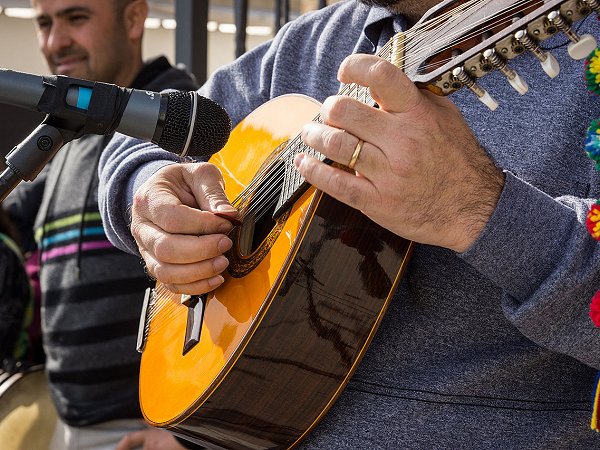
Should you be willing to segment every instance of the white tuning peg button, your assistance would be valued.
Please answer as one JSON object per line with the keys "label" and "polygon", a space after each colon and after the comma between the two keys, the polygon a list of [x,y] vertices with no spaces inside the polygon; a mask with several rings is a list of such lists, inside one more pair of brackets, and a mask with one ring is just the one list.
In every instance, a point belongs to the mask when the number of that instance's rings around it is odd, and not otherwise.
{"label": "white tuning peg button", "polygon": [[494,48],[483,51],[483,58],[495,68],[505,75],[510,84],[519,94],[523,95],[528,92],[528,86],[524,79],[521,78],[516,71],[509,67],[504,59],[498,55]]}
{"label": "white tuning peg button", "polygon": [[[547,17],[549,21],[555,25],[561,31],[571,40],[571,44],[568,47],[568,52],[571,57],[576,60],[584,59],[586,57],[597,47],[596,39],[592,35],[586,34],[588,35],[579,36],[573,29],[571,25],[571,21],[563,16],[559,10],[556,10],[549,13]],[[599,6],[596,1],[593,2],[598,6]]]}
{"label": "white tuning peg button", "polygon": [[560,66],[558,62],[550,52],[544,51],[537,45],[536,41],[533,40],[525,30],[519,30],[513,37],[519,42],[539,60],[545,73],[551,78],[555,78],[560,73]]}
{"label": "white tuning peg button", "polygon": [[508,78],[508,81],[513,88],[521,95],[527,94],[528,90],[528,85],[524,79],[517,74],[516,74],[514,78]]}
{"label": "white tuning peg button", "polygon": [[463,67],[457,67],[452,71],[452,75],[464,86],[466,87],[474,93],[482,103],[486,105],[489,109],[493,111],[499,106],[497,102],[486,90],[476,83],[475,78],[470,75],[465,71]]}
{"label": "white tuning peg button", "polygon": [[485,105],[492,111],[496,110],[499,105],[495,99],[486,91],[485,90],[481,96],[478,95],[479,100]]}
{"label": "white tuning peg button", "polygon": [[591,35],[587,34],[579,37],[578,42],[572,42],[568,47],[568,52],[571,57],[576,60],[580,60],[586,58],[592,51],[596,49],[597,45],[596,39]]}
{"label": "white tuning peg button", "polygon": [[560,66],[558,62],[555,58],[552,53],[548,52],[544,52],[546,57],[543,61],[540,61],[543,69],[546,74],[551,78],[555,78],[560,72]]}

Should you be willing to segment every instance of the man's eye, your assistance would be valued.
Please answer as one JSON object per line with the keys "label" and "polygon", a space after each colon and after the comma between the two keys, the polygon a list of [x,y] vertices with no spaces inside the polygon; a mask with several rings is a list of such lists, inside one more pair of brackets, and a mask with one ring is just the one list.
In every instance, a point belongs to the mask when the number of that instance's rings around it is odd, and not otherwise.
{"label": "man's eye", "polygon": [[38,28],[42,30],[44,30],[50,28],[51,24],[51,22],[49,21],[38,21],[37,24]]}
{"label": "man's eye", "polygon": [[81,23],[87,20],[88,18],[88,16],[82,15],[74,15],[69,17],[69,22],[74,23]]}

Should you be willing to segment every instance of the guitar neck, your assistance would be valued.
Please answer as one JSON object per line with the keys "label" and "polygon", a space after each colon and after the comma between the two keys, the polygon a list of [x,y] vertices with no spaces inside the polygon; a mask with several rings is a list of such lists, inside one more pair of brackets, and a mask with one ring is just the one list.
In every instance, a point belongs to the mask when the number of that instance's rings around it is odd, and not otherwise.
{"label": "guitar neck", "polygon": [[[377,55],[402,69],[415,84],[438,95],[446,96],[466,87],[476,94],[478,98],[492,110],[498,106],[497,102],[482,88],[477,84],[477,80],[496,70],[501,71],[520,94],[527,93],[527,83],[508,65],[511,59],[530,51],[540,62],[550,78],[558,75],[559,65],[550,53],[540,48],[540,43],[562,31],[570,40],[569,55],[580,60],[596,48],[596,40],[590,36],[578,36],[571,26],[594,12],[600,13],[600,0],[448,0],[431,9],[417,24],[408,31],[395,34],[380,50]],[[324,157],[308,147],[296,135],[280,155],[283,174],[282,190],[274,214],[275,219],[285,212],[309,187],[305,180],[294,170],[293,161],[296,155],[302,152],[327,162]],[[337,95],[346,95],[372,106],[376,106],[368,88],[354,83],[342,87]],[[313,121],[322,122],[318,115]]]}

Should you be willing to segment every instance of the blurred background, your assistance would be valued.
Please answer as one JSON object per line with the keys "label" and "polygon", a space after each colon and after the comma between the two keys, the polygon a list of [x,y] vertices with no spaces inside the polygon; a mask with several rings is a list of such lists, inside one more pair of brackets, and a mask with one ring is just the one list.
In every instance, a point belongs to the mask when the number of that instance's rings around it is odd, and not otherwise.
{"label": "blurred background", "polygon": [[[172,63],[183,63],[195,74],[199,81],[203,81],[217,68],[232,61],[237,56],[271,38],[284,23],[307,11],[319,8],[338,0],[148,0],[150,12],[146,25],[144,44],[144,60],[164,53]],[[50,74],[38,49],[33,22],[34,13],[28,0],[0,0],[0,68],[42,75]],[[4,155],[27,136],[43,119],[42,115],[10,106],[0,104],[0,155]]]}

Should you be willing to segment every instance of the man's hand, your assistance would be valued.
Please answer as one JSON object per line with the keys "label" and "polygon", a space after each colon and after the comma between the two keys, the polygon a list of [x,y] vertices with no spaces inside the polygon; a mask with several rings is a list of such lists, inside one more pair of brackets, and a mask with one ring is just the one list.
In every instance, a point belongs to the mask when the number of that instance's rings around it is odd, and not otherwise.
{"label": "man's hand", "polygon": [[230,221],[213,213],[220,213],[235,218],[237,213],[225,196],[221,174],[215,166],[207,163],[175,164],[162,168],[138,188],[134,197],[131,230],[146,264],[148,272],[174,293],[199,294],[211,291],[223,283],[224,279],[220,274],[225,270],[229,263],[224,253],[232,247],[232,241],[225,235],[233,228]]}
{"label": "man's hand", "polygon": [[312,184],[341,201],[359,210],[384,227],[401,236],[418,242],[442,246],[460,252],[467,250],[478,237],[494,210],[504,184],[504,176],[479,144],[458,110],[450,100],[419,89],[397,68],[383,59],[368,55],[354,55],[347,58],[340,68],[338,76],[341,82],[367,86],[380,108],[374,108],[347,96],[333,96],[324,102],[320,113],[325,124],[311,123],[304,127],[302,137],[305,143],[338,163],[348,165],[356,151],[359,139],[364,141],[354,167],[356,174],[346,172],[301,154],[295,160],[298,171]]}
{"label": "man's hand", "polygon": [[164,430],[153,428],[147,428],[149,429],[132,432],[123,437],[114,450],[131,450],[135,449],[150,450],[186,450],[186,448],[179,444],[172,434]]}

